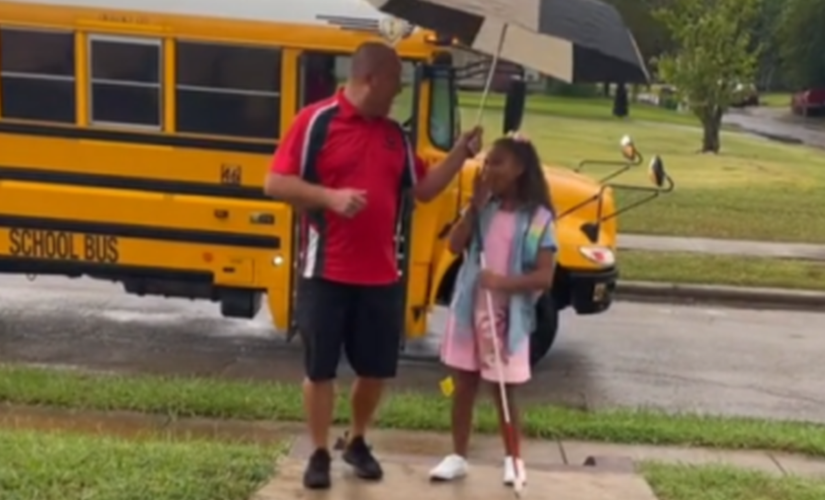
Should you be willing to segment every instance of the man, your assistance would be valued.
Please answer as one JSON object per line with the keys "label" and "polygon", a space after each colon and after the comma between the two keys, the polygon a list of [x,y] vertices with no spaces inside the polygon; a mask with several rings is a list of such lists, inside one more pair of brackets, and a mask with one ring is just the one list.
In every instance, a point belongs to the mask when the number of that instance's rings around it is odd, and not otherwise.
{"label": "man", "polygon": [[458,173],[467,158],[479,153],[481,132],[478,128],[462,135],[441,165],[427,171],[398,124],[387,117],[394,99],[401,89],[401,61],[393,49],[383,43],[369,42],[360,46],[352,57],[351,74],[344,88],[331,98],[312,104],[300,111],[277,150],[265,184],[265,193],[302,211],[306,240],[297,298],[296,317],[305,350],[304,406],[314,450],[304,474],[304,486],[311,489],[324,489],[331,485],[328,437],[334,410],[334,381],[342,348],[357,377],[351,392],[352,422],[343,458],[363,480],[380,480],[384,473],[365,440],[365,431],[378,405],[385,381],[396,376],[400,338],[404,329],[403,294],[398,275],[395,240],[396,221],[402,188],[410,188],[417,199],[426,202],[436,197]]}

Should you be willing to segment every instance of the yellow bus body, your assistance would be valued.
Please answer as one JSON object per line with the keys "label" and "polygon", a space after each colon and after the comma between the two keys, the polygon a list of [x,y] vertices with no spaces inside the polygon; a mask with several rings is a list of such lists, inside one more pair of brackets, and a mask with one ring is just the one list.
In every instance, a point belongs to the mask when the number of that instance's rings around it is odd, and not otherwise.
{"label": "yellow bus body", "polygon": [[[129,293],[192,297],[220,301],[225,316],[252,316],[265,295],[277,331],[290,329],[293,249],[293,214],[288,206],[264,198],[261,186],[280,132],[288,128],[300,106],[302,56],[309,53],[349,54],[364,41],[376,38],[377,13],[366,14],[358,0],[307,0],[287,7],[271,1],[249,0],[219,4],[213,0],[180,2],[166,9],[161,0],[0,1],[0,155],[0,264],[5,273],[86,275],[123,282]],[[181,57],[182,43],[277,51],[276,89],[260,98],[276,102],[274,111],[251,105],[240,114],[275,131],[272,136],[243,137],[182,130],[181,123],[197,130],[199,117],[210,124],[210,107],[186,108],[178,75],[200,63],[196,56]],[[406,265],[408,339],[425,335],[427,311],[448,298],[459,259],[446,250],[445,233],[469,195],[474,169],[466,168],[447,191],[433,202],[415,207]],[[598,218],[594,202],[558,221],[560,271],[556,289],[558,308],[572,305],[585,314],[607,309],[616,272],[612,264],[596,263],[581,250],[586,246],[615,249],[615,219],[603,222],[597,241],[588,241],[580,225]],[[418,152],[430,166],[442,159],[448,146],[433,139],[438,124],[434,80],[414,80],[413,112]],[[547,167],[547,178],[559,211],[597,195],[600,186],[589,178],[559,168]],[[442,52],[430,33],[417,29],[397,44],[398,53],[406,60],[426,66]],[[158,61],[157,80],[136,82],[133,90],[116,90],[132,83],[111,79],[132,71],[126,49],[140,51],[144,44]],[[284,9],[311,9],[314,3],[321,14],[327,6],[353,8],[357,15],[316,14],[313,22],[280,21]],[[99,118],[128,112],[152,126],[126,126]],[[73,69],[46,68],[57,47],[71,56]],[[150,94],[160,103],[156,122],[142,118],[148,111],[136,103]],[[107,107],[96,106],[117,93],[136,96],[131,111],[129,98]],[[22,100],[39,86],[54,85],[55,91]],[[276,112],[277,123],[267,123],[255,113]],[[612,194],[605,192],[604,210],[613,211]],[[54,73],[27,76],[30,67]],[[75,103],[71,116],[67,102],[56,100],[60,96]],[[26,37],[27,54],[16,53]],[[234,74],[224,75],[211,76],[232,81]],[[191,73],[207,79],[206,70]]]}

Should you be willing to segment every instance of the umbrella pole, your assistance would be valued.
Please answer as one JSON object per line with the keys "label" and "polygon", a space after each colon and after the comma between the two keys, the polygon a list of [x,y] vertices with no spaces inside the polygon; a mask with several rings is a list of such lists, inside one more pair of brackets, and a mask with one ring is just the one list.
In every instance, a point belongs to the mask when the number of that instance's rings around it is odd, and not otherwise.
{"label": "umbrella pole", "polygon": [[481,99],[475,124],[476,126],[480,126],[489,93],[490,92],[497,65],[503,48],[504,41],[505,41],[508,24],[504,24],[501,30],[496,52],[493,54],[492,63],[488,73]]}

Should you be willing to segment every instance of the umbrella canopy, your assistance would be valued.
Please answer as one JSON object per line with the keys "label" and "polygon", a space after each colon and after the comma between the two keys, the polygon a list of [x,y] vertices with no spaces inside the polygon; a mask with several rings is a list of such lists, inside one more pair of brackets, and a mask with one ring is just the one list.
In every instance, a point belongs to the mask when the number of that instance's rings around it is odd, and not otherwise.
{"label": "umbrella canopy", "polygon": [[648,74],[632,35],[625,25],[618,11],[612,6],[597,0],[366,0],[383,12],[436,32],[453,36],[468,48],[491,55],[497,51],[502,30],[507,26],[500,57],[570,83],[605,82],[648,83]]}

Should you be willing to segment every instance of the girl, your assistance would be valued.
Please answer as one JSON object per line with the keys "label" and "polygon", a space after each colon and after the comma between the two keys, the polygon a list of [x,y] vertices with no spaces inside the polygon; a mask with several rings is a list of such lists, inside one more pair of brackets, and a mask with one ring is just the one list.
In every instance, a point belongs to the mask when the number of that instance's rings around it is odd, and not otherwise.
{"label": "girl", "polygon": [[[495,142],[475,183],[471,204],[451,231],[449,243],[452,253],[466,253],[456,281],[453,304],[441,351],[442,362],[452,369],[455,386],[452,410],[453,453],[444,458],[430,473],[432,480],[448,481],[465,476],[468,471],[467,454],[476,395],[481,381],[491,382],[497,409],[502,410],[498,385],[499,378],[492,342],[498,342],[513,427],[519,429],[519,420],[513,400],[512,388],[530,379],[529,336],[535,326],[535,304],[540,294],[551,287],[554,273],[556,248],[552,205],[539,158],[533,145],[524,136],[512,133]],[[510,444],[502,428],[505,447],[504,483],[510,485],[515,481],[516,465],[523,472],[523,463],[515,464]],[[482,270],[479,264],[479,238],[483,238],[486,269]],[[488,317],[485,293],[492,294],[494,318]]]}

